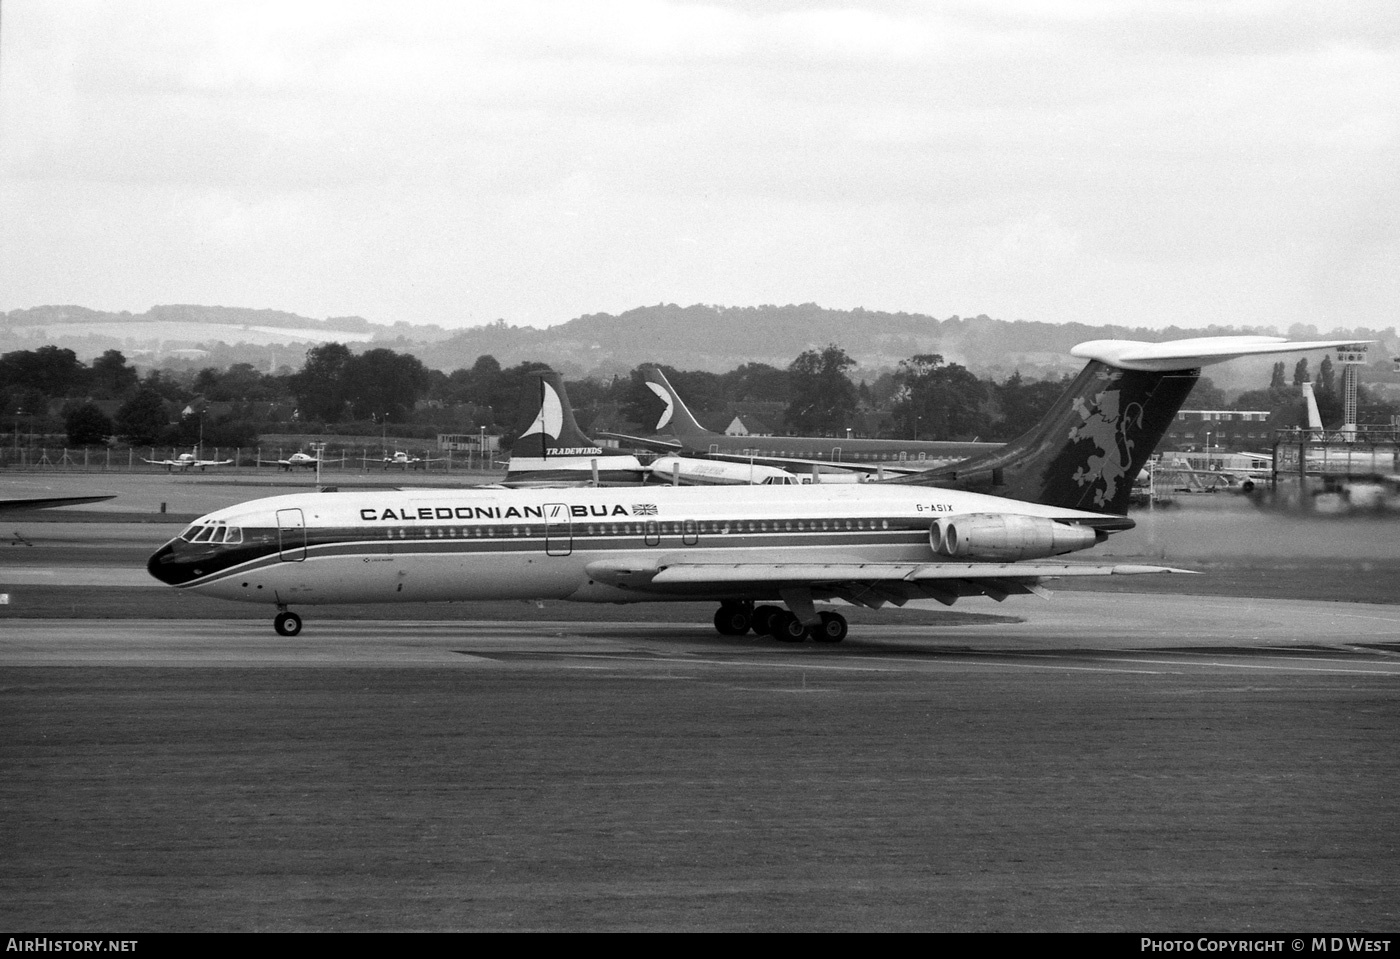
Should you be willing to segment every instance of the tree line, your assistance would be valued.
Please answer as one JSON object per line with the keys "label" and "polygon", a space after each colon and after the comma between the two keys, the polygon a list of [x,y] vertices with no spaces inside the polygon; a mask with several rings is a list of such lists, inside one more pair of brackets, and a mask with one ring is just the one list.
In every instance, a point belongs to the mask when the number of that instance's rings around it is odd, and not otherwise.
{"label": "tree line", "polygon": [[[393,424],[396,432],[422,436],[482,429],[510,440],[520,429],[519,395],[525,375],[548,364],[529,361],[505,368],[491,355],[480,356],[471,367],[445,372],[427,367],[415,356],[380,347],[357,353],[344,344],[332,342],[309,348],[297,372],[263,373],[246,363],[179,373],[154,368],[141,374],[119,350],[109,350],[86,366],[69,350],[51,346],[0,355],[0,415],[25,421],[29,433],[65,433],[71,446],[99,445],[115,437],[133,445],[189,446],[200,440],[223,447],[252,446],[261,432],[377,433]],[[1027,381],[1017,372],[1001,381],[983,378],[935,353],[919,353],[868,379],[856,378],[857,363],[839,345],[805,350],[785,368],[750,362],[723,373],[662,368],[704,426],[722,430],[736,413],[758,411],[769,432],[802,435],[855,435],[937,440],[1009,440],[1033,426],[1070,379]],[[625,376],[568,383],[581,427],[651,433],[658,406],[638,367]],[[1306,358],[1295,364],[1290,384],[1284,362],[1275,363],[1269,385],[1243,393],[1231,404],[1208,378],[1201,378],[1186,408],[1270,410],[1273,429],[1304,423],[1299,383],[1312,379]],[[1337,425],[1341,415],[1340,385],[1330,357],[1320,363],[1314,389],[1326,425]],[[1398,411],[1370,397],[1362,387],[1362,408],[1375,420]]]}

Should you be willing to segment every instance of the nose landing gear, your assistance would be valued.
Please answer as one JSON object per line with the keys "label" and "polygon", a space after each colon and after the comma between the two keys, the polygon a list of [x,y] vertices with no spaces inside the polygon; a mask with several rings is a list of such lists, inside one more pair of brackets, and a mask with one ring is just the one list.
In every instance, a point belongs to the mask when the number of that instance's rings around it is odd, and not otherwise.
{"label": "nose landing gear", "polygon": [[302,619],[298,614],[288,611],[283,607],[279,607],[280,611],[274,619],[274,629],[280,635],[286,637],[296,636],[302,629]]}

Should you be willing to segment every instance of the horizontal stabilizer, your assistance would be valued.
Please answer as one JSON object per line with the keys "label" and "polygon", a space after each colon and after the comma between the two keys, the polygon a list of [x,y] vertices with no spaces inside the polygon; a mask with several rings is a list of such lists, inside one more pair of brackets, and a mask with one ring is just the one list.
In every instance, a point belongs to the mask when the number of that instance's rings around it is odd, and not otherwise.
{"label": "horizontal stabilizer", "polygon": [[1162,372],[1196,368],[1252,355],[1338,348],[1358,342],[1353,340],[1291,341],[1281,337],[1251,335],[1198,338],[1158,343],[1129,340],[1097,340],[1081,343],[1071,349],[1071,355],[1100,362],[1119,369]]}
{"label": "horizontal stabilizer", "polygon": [[0,510],[8,511],[39,510],[88,503],[105,501],[115,498],[115,494],[107,495],[10,499],[0,500]]}

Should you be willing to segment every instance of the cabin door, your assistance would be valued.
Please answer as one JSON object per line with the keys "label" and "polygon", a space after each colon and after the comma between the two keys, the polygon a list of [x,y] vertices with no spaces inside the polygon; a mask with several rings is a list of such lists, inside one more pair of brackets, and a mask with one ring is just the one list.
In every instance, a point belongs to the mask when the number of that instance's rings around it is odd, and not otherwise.
{"label": "cabin door", "polygon": [[299,562],[306,560],[306,531],[302,511],[296,508],[277,510],[280,558],[284,561]]}
{"label": "cabin door", "polygon": [[552,556],[569,556],[572,551],[571,517],[569,507],[565,504],[554,503],[544,505],[545,521],[545,534],[546,554]]}

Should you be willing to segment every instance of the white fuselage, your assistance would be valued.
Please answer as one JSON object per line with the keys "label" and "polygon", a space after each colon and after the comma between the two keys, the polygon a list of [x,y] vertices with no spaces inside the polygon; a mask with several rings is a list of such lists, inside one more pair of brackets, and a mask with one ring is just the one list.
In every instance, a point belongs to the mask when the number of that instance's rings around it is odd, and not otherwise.
{"label": "white fuselage", "polygon": [[751,463],[740,463],[670,455],[659,457],[652,462],[650,468],[653,480],[657,482],[678,482],[682,485],[794,485],[800,482],[793,474],[780,468]]}
{"label": "white fuselage", "polygon": [[253,501],[208,514],[151,559],[150,572],[167,583],[229,600],[283,604],[530,599],[617,602],[756,596],[741,585],[700,589],[633,588],[624,572],[629,565],[651,569],[673,563],[936,563],[942,560],[930,545],[929,528],[938,519],[967,514],[994,513],[1067,520],[1104,519],[1101,515],[971,493],[910,486],[813,486],[707,488],[658,486],[633,488],[416,490],[297,494]]}

